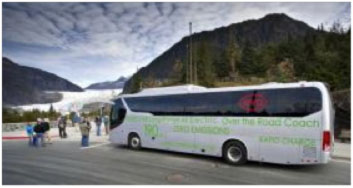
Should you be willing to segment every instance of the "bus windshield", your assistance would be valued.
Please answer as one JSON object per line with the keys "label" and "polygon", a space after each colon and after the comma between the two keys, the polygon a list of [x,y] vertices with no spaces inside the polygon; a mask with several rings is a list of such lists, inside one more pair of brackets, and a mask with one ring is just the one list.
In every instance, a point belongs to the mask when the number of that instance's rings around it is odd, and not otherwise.
{"label": "bus windshield", "polygon": [[118,99],[112,107],[111,112],[111,116],[110,129],[112,129],[118,126],[122,123],[124,119],[126,114],[126,110],[121,100],[122,99]]}

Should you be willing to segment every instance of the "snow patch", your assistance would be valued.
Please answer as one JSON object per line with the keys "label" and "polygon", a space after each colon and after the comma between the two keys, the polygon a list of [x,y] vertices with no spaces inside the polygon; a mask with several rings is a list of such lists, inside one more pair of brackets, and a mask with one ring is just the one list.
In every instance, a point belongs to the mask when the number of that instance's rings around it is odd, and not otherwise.
{"label": "snow patch", "polygon": [[[122,89],[114,89],[98,90],[88,89],[83,92],[58,92],[63,95],[63,99],[61,101],[54,103],[52,103],[54,109],[62,113],[66,113],[72,111],[77,111],[79,110],[86,104],[97,102],[108,102],[119,94],[121,93]],[[50,107],[51,103],[47,103],[49,104],[37,104],[18,106],[16,107],[21,108],[26,111],[29,111],[33,109],[37,109],[43,111],[48,111]]]}

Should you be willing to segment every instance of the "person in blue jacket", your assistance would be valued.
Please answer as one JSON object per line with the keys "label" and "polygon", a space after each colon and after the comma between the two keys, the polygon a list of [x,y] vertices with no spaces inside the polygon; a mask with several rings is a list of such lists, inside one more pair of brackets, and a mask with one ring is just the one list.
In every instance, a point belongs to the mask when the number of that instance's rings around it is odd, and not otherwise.
{"label": "person in blue jacket", "polygon": [[33,127],[28,121],[27,124],[25,128],[26,128],[26,132],[29,140],[28,139],[28,144],[31,146],[33,143],[33,131],[34,133],[33,128]]}

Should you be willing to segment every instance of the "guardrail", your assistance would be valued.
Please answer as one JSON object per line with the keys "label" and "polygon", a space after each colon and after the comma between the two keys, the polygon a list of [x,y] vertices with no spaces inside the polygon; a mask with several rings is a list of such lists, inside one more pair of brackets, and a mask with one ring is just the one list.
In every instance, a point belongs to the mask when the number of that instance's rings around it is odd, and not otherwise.
{"label": "guardrail", "polygon": [[[26,122],[21,122],[23,123],[2,123],[2,132],[9,132],[20,131],[24,131],[27,124]],[[50,121],[49,123],[51,128],[56,128],[57,126],[57,122],[55,121]],[[29,122],[34,126],[37,123],[35,122]],[[70,126],[71,124],[71,122],[68,122],[67,125]]]}

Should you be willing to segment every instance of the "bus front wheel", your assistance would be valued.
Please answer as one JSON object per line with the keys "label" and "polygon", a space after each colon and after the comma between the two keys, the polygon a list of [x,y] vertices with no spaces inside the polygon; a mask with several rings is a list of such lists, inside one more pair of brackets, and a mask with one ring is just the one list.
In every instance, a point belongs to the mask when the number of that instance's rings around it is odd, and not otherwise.
{"label": "bus front wheel", "polygon": [[241,142],[235,141],[230,141],[225,144],[223,150],[223,158],[230,164],[236,165],[240,165],[246,163],[247,161],[247,152],[245,147]]}
{"label": "bus front wheel", "polygon": [[136,150],[141,148],[141,140],[137,134],[132,134],[129,136],[128,145],[129,147]]}

